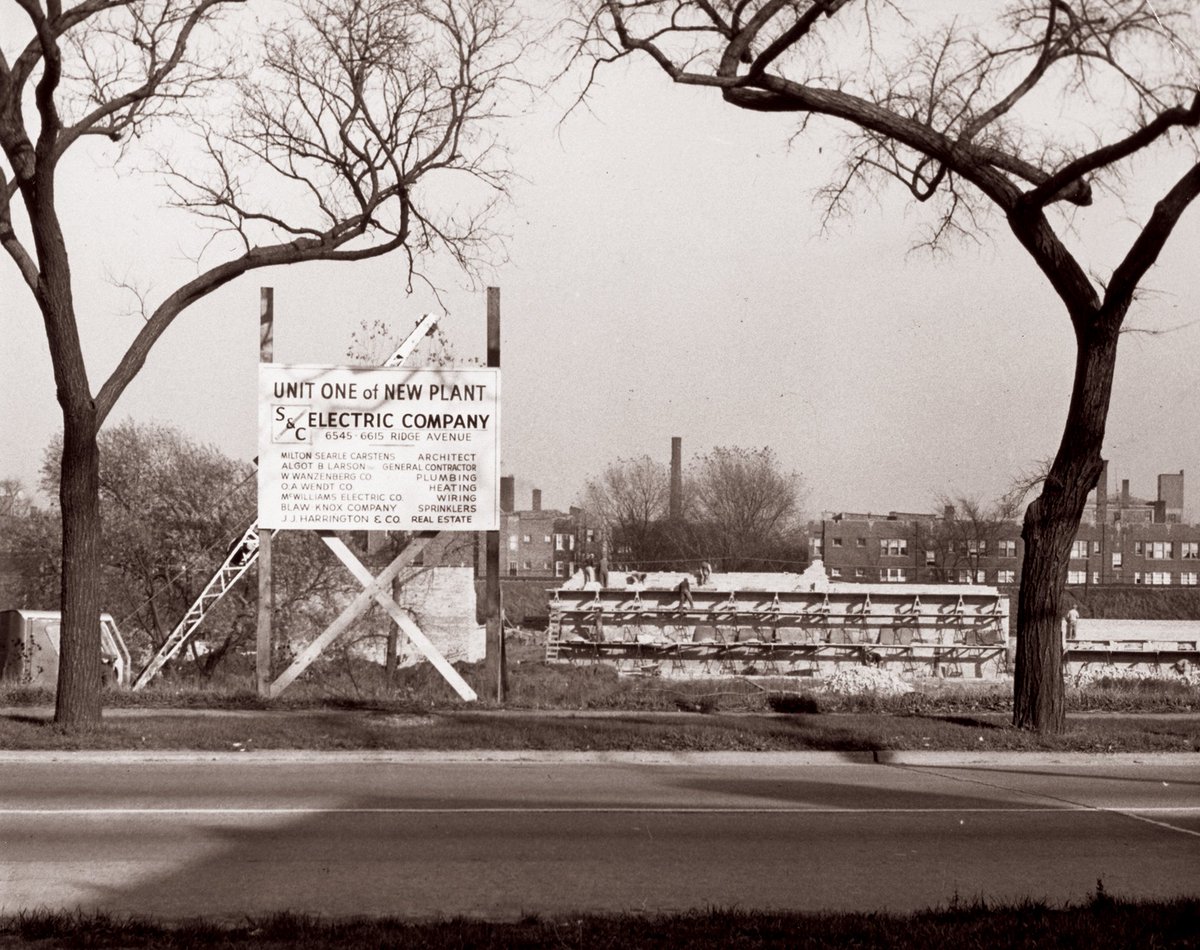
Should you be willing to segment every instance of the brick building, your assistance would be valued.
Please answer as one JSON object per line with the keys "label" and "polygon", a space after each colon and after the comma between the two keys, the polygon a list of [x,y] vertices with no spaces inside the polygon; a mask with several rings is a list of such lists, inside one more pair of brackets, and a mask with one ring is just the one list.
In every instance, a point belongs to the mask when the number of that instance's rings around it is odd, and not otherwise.
{"label": "brick building", "polygon": [[[1005,586],[1019,584],[1023,549],[1018,521],[969,520],[950,509],[940,514],[892,512],[887,514],[843,513],[829,515],[812,527],[810,556],[822,558],[831,578],[842,581],[917,583],[982,583]],[[1200,586],[1200,525],[1183,523],[1185,473],[1158,476],[1158,497],[1152,502],[1131,497],[1126,479],[1118,496],[1107,496],[1107,466],[1073,543],[1067,585],[1111,584]]]}
{"label": "brick building", "polygon": [[591,557],[598,565],[605,555],[603,534],[598,521],[579,508],[573,506],[567,511],[542,508],[542,492],[535,488],[531,493],[530,509],[514,510],[514,481],[510,475],[501,479],[501,577],[568,578]]}

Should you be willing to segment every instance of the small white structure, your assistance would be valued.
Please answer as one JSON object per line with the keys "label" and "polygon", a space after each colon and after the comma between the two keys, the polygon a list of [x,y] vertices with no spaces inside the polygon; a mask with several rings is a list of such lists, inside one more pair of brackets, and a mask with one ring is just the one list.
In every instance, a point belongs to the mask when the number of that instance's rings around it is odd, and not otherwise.
{"label": "small white structure", "polygon": [[[46,611],[12,609],[0,611],[0,680],[54,689],[57,684],[60,651],[61,615],[59,611]],[[112,616],[105,613],[100,616],[102,677],[105,683],[125,687],[130,683],[130,655]]]}
{"label": "small white structure", "polygon": [[[485,626],[476,623],[476,594],[472,567],[423,567],[402,578],[403,583],[397,603],[413,620],[447,661],[473,663],[484,659],[486,647]],[[399,658],[400,665],[412,665],[426,660],[422,652],[413,648],[402,634]],[[371,660],[381,663],[385,662],[385,647],[376,639],[364,652]]]}

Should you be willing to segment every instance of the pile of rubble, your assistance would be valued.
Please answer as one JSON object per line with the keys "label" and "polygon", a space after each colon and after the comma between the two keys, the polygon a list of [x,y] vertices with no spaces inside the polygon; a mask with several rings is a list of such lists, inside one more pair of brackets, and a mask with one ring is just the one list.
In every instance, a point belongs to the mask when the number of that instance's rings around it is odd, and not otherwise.
{"label": "pile of rubble", "polygon": [[822,691],[844,695],[864,695],[893,696],[913,692],[914,688],[895,672],[877,667],[860,666],[843,668],[825,679],[822,684]]}
{"label": "pile of rubble", "polygon": [[1169,682],[1182,682],[1192,687],[1200,688],[1200,668],[1188,664],[1182,668],[1156,669],[1145,669],[1107,665],[1086,667],[1069,678],[1070,685],[1078,688],[1087,687],[1103,679],[1116,682],[1127,681],[1161,680]]}

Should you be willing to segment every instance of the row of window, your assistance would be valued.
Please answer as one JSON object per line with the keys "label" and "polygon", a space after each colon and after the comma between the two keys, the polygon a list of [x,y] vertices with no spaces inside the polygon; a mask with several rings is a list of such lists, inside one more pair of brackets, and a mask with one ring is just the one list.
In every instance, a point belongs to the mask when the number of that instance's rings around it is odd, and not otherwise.
{"label": "row of window", "polygon": [[[1176,541],[1134,541],[1134,556],[1152,560],[1171,560],[1176,558]],[[909,552],[908,540],[901,538],[879,538],[880,555],[887,557],[907,557]],[[1101,543],[1097,540],[1080,540],[1073,541],[1070,553],[1071,559],[1083,559],[1101,554]],[[973,556],[987,556],[989,547],[987,540],[965,540],[956,545],[962,553]],[[1200,541],[1178,541],[1178,559],[1200,560]],[[1003,539],[995,542],[996,556],[1002,558],[1015,558],[1017,554],[1017,540]],[[937,564],[937,551],[925,550],[926,565],[933,566]],[[1121,565],[1122,552],[1112,552],[1113,567],[1118,569]],[[813,550],[815,555],[820,556],[822,552],[821,539],[814,539]],[[838,549],[844,546],[842,537],[831,538],[831,546]],[[856,547],[863,548],[867,546],[867,538],[855,538]]]}
{"label": "row of window", "polygon": [[[879,538],[880,555],[891,557],[909,556],[908,539],[899,538]],[[956,545],[963,554],[986,556],[988,551],[988,542],[984,540],[965,540]],[[998,540],[996,543],[997,557],[1017,557],[1016,540]],[[931,565],[936,563],[936,551],[926,550],[926,563]],[[821,539],[813,539],[813,554],[819,556],[822,552]],[[841,537],[833,537],[830,545],[836,549],[845,546]],[[855,538],[856,547],[864,549],[867,545],[867,538]]]}
{"label": "row of window", "polygon": [[[1162,571],[1132,572],[1132,582],[1137,585],[1168,586],[1174,584],[1185,586],[1200,586],[1200,572],[1181,572],[1176,576],[1172,572]],[[1087,571],[1079,570],[1070,570],[1068,574],[1067,585],[1082,585],[1088,583],[1089,576]],[[1090,580],[1093,584],[1100,584],[1100,575],[1098,571],[1091,571]],[[1119,578],[1113,579],[1119,582]]]}
{"label": "row of window", "polygon": [[[1132,579],[1133,584],[1164,586],[1176,584],[1184,586],[1200,586],[1200,572],[1181,572],[1177,575],[1167,572],[1133,572]],[[960,584],[988,584],[988,572],[981,570],[960,569],[955,573],[954,581]],[[903,583],[909,581],[909,569],[900,567],[877,568],[878,581]],[[1016,583],[1016,572],[1012,570],[996,570],[990,582],[999,585],[1011,585]],[[1088,571],[1073,570],[1068,572],[1067,585],[1086,585],[1089,581]],[[874,578],[877,569],[860,567],[852,569],[854,580],[863,581]],[[834,567],[829,570],[830,578],[834,580],[844,579],[843,569]],[[1090,583],[1100,584],[1100,577],[1098,571],[1092,571]]]}
{"label": "row of window", "polygon": [[[1176,544],[1170,541],[1135,541],[1134,546],[1134,555],[1150,560],[1170,560],[1175,558]],[[1089,549],[1092,556],[1100,554],[1100,541],[1076,540],[1072,546],[1070,555],[1071,559],[1083,559],[1089,557]],[[1190,560],[1200,559],[1200,542],[1178,542],[1178,558]],[[1122,565],[1122,552],[1112,552],[1112,566],[1119,569]]]}
{"label": "row of window", "polygon": [[[574,551],[576,547],[576,536],[572,534],[558,533],[552,535],[543,535],[543,543],[548,544],[553,543],[555,551]],[[533,536],[529,534],[517,535],[512,533],[508,540],[509,551],[518,551],[520,543],[528,544],[533,543]],[[593,543],[595,539],[595,529],[586,529],[585,536],[586,543]]]}
{"label": "row of window", "polygon": [[[900,567],[886,567],[877,569],[879,582],[890,583],[903,583],[909,580],[909,569]],[[986,572],[982,570],[974,571],[964,569],[958,571],[955,579],[957,583],[965,584],[972,583],[986,584]],[[1001,570],[995,572],[994,584],[1014,584],[1017,577],[1014,570]],[[870,569],[873,580],[875,570],[866,568],[860,567],[854,569],[854,580],[866,580]],[[838,580],[843,578],[843,571],[839,568],[830,568],[829,573],[831,579]]]}

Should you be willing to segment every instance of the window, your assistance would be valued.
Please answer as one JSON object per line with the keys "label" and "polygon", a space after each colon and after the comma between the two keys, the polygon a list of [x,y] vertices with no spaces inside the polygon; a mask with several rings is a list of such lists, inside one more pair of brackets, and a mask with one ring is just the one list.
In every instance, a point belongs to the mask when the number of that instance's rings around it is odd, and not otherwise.
{"label": "window", "polygon": [[1013,584],[1016,582],[1015,577],[1015,571],[1011,570],[998,570],[996,574],[996,584]]}
{"label": "window", "polygon": [[551,543],[552,539],[550,535],[545,535],[544,538],[544,543],[548,544]]}
{"label": "window", "polygon": [[551,561],[543,561],[542,570],[549,571],[551,567]]}
{"label": "window", "polygon": [[587,543],[593,543],[595,539],[595,530],[589,527],[586,531],[586,539]]}
{"label": "window", "polygon": [[987,544],[986,540],[969,540],[966,542],[967,548],[967,553],[973,555],[986,555],[987,548]]}
{"label": "window", "polygon": [[811,552],[813,556],[818,557],[822,555],[823,551],[823,539],[818,537],[813,537],[810,542]]}
{"label": "window", "polygon": [[906,539],[880,539],[880,554],[883,556],[902,556],[907,555],[908,547],[908,543]]}
{"label": "window", "polygon": [[843,541],[842,543],[842,538],[838,537],[834,537],[832,540],[832,547],[842,547]]}
{"label": "window", "polygon": [[859,567],[855,569],[855,578],[860,579],[865,578],[865,568]]}
{"label": "window", "polygon": [[1114,552],[1112,555],[1112,569],[1120,569],[1122,566],[1123,556],[1122,552]]}
{"label": "window", "polygon": [[565,563],[557,560],[554,565],[554,571],[555,577],[560,578],[565,576]]}
{"label": "window", "polygon": [[1088,557],[1088,542],[1085,540],[1075,540],[1072,545],[1070,553],[1070,558],[1075,559],[1082,559]]}
{"label": "window", "polygon": [[1101,552],[1101,543],[1097,540],[1093,540],[1091,543],[1091,551],[1092,555],[1099,555]]}
{"label": "window", "polygon": [[1168,542],[1157,541],[1153,542],[1144,542],[1145,556],[1148,559],[1171,559],[1173,556],[1173,542]]}
{"label": "window", "polygon": [[925,555],[925,562],[926,566],[936,566],[936,552],[932,550],[926,550]]}
{"label": "window", "polygon": [[1198,576],[1197,572],[1182,572],[1179,577],[1179,584],[1187,586],[1197,586],[1198,582]]}
{"label": "window", "polygon": [[554,536],[554,547],[556,551],[566,551],[566,544],[565,535],[557,532]]}
{"label": "window", "polygon": [[522,543],[531,543],[531,536],[527,534],[522,536]]}
{"label": "window", "polygon": [[523,563],[523,568],[528,571],[532,569],[531,561],[526,559]]}
{"label": "window", "polygon": [[1001,557],[1016,557],[1016,540],[1000,540],[998,543],[998,555]]}
{"label": "window", "polygon": [[1180,558],[1185,559],[1200,559],[1200,542],[1181,542],[1180,547]]}
{"label": "window", "polygon": [[1069,585],[1081,585],[1087,583],[1087,572],[1083,570],[1069,570],[1066,583]]}
{"label": "window", "polygon": [[514,551],[518,550],[518,537],[515,535],[511,535],[509,538],[509,550]]}
{"label": "window", "polygon": [[907,572],[905,568],[890,567],[880,569],[880,582],[905,582],[907,579]]}
{"label": "window", "polygon": [[970,572],[965,569],[958,569],[956,576],[956,582],[960,584],[966,584],[970,582]]}
{"label": "window", "polygon": [[837,568],[829,568],[829,574],[831,579],[840,579],[842,575],[841,569]]}
{"label": "window", "polygon": [[1163,586],[1171,584],[1171,576],[1170,572],[1145,572],[1143,575],[1143,582],[1148,585],[1156,585]]}
{"label": "window", "polygon": [[856,546],[860,548],[865,548],[867,538],[860,537],[856,539]]}

